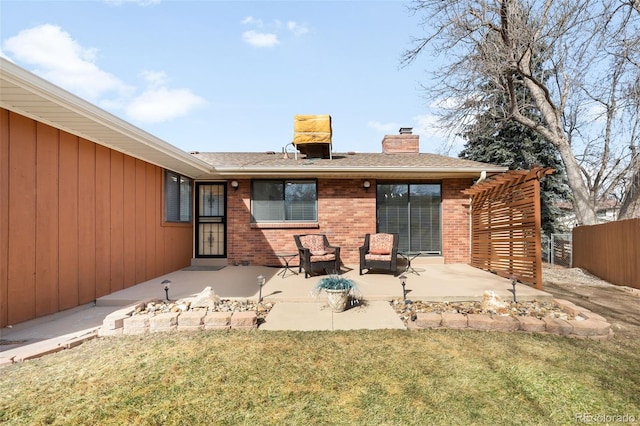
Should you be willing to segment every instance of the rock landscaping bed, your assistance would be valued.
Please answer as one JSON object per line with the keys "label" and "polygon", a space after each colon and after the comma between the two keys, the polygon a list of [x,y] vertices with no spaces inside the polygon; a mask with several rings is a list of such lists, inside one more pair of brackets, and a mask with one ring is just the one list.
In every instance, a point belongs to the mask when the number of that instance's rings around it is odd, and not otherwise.
{"label": "rock landscaping bed", "polygon": [[[408,329],[435,328],[466,328],[478,330],[519,331],[550,333],[577,337],[598,338],[609,338],[612,334],[611,327],[605,318],[566,300],[556,299],[553,303],[538,301],[505,302],[492,292],[486,292],[482,301],[456,302],[430,302],[395,299],[390,303]],[[249,300],[221,299],[208,287],[194,297],[175,301],[149,300],[113,313],[104,319],[99,335],[104,336],[143,334],[159,332],[240,329],[254,329],[265,322],[274,303]]]}
{"label": "rock landscaping bed", "polygon": [[195,297],[173,301],[165,301],[154,299],[142,302],[135,306],[122,309],[107,316],[104,320],[98,335],[103,336],[142,334],[159,332],[240,329],[255,329],[263,322],[273,306],[273,303],[244,300],[221,299],[208,287]]}
{"label": "rock landscaping bed", "polygon": [[482,330],[542,332],[577,337],[604,339],[611,337],[613,333],[610,325],[605,318],[565,300],[557,299],[552,303],[536,301],[504,302],[486,294],[482,302],[428,302],[397,299],[392,302],[392,306],[409,329],[436,328],[465,328]]}
{"label": "rock landscaping bed", "polygon": [[270,302],[264,302],[258,303],[257,301],[245,300],[220,299],[219,303],[210,307],[196,307],[192,308],[190,301],[181,301],[169,302],[156,299],[137,305],[131,315],[155,315],[163,313],[171,313],[194,312],[200,311],[229,313],[238,312],[248,312],[246,311],[256,312],[257,321],[258,325],[264,322],[267,315],[272,308],[274,304]]}
{"label": "rock landscaping bed", "polygon": [[455,313],[467,315],[472,314],[500,315],[513,317],[526,316],[541,319],[545,317],[557,318],[566,320],[571,319],[575,319],[575,316],[567,312],[560,306],[554,303],[534,301],[528,302],[505,302],[505,308],[499,312],[493,309],[483,307],[482,301],[456,302],[439,302],[407,301],[407,304],[401,299],[395,299],[392,304],[396,312],[398,313],[405,324],[415,320],[418,313]]}

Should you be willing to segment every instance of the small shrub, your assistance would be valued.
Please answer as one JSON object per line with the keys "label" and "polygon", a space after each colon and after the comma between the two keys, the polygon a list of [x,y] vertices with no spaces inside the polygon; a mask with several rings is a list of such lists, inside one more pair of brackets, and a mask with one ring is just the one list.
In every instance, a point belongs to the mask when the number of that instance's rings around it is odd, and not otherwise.
{"label": "small shrub", "polygon": [[353,281],[349,279],[340,276],[334,275],[330,275],[332,276],[322,278],[316,285],[313,290],[318,293],[324,290],[352,290],[356,287]]}

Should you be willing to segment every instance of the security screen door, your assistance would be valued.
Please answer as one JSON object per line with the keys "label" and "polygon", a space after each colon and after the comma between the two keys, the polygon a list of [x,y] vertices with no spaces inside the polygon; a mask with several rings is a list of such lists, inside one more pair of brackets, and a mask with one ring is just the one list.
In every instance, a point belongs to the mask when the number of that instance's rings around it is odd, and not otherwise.
{"label": "security screen door", "polygon": [[196,233],[196,257],[226,257],[226,183],[196,183],[197,192],[196,205],[197,216]]}
{"label": "security screen door", "polygon": [[441,229],[441,184],[409,183],[383,183],[377,185],[377,232],[399,233],[399,251],[420,251],[426,254],[441,254],[442,246]]}

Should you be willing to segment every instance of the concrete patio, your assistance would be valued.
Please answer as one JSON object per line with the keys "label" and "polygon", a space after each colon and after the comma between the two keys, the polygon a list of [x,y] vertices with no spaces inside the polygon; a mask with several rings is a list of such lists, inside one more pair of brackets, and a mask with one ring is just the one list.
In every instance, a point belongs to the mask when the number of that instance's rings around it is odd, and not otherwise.
{"label": "concrete patio", "polygon": [[[123,306],[152,298],[165,299],[163,280],[170,280],[169,298],[173,300],[193,296],[209,285],[220,298],[239,299],[257,299],[259,296],[258,275],[265,275],[266,281],[262,289],[263,301],[280,302],[319,302],[311,293],[314,286],[323,275],[311,276],[305,280],[304,273],[297,275],[288,270],[282,278],[282,268],[261,266],[227,266],[217,271],[189,270],[179,270],[97,299],[96,306]],[[504,300],[513,300],[512,281],[464,264],[434,264],[415,262],[412,264],[419,273],[405,272],[407,299],[430,301],[466,301],[481,300],[485,291],[493,291]],[[356,283],[363,298],[368,301],[387,301],[402,297],[402,287],[399,278],[387,273],[366,273],[360,276],[356,265],[348,265],[342,269],[342,276],[352,279]],[[535,289],[529,285],[517,284],[516,289],[518,300],[526,301],[537,300],[552,301],[551,294]],[[292,268],[297,273],[298,267]]]}
{"label": "concrete patio", "polygon": [[[170,280],[169,298],[173,300],[193,296],[209,285],[221,298],[258,300],[259,294],[257,277],[264,274],[266,281],[261,293],[264,301],[276,303],[259,330],[342,330],[365,329],[405,329],[404,324],[388,302],[402,297],[402,287],[399,278],[387,273],[366,273],[360,277],[357,267],[344,267],[342,275],[355,281],[366,304],[335,315],[327,306],[325,297],[315,298],[310,292],[322,276],[304,277],[304,273],[297,275],[289,271],[282,277],[282,268],[259,266],[226,266],[219,270],[179,270],[100,298],[93,303],[1,329],[0,336],[4,342],[0,349],[0,366],[37,357],[71,347],[96,336],[104,318],[115,311],[145,300],[166,298],[162,280]],[[419,274],[406,272],[406,290],[408,299],[427,301],[465,301],[480,300],[486,291],[493,291],[505,300],[513,299],[511,281],[464,264],[434,264],[414,262],[414,266]],[[552,295],[523,284],[516,284],[517,300],[552,301]]]}

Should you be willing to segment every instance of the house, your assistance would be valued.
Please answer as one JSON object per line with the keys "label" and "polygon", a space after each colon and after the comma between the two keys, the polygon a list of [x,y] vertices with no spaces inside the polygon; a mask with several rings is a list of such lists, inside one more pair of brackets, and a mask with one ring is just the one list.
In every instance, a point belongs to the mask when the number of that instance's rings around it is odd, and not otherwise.
{"label": "house", "polygon": [[187,153],[7,61],[0,57],[0,328],[91,302],[97,298],[192,264],[203,263],[280,265],[276,253],[295,250],[293,234],[325,233],[332,244],[341,246],[341,258],[346,265],[358,263],[358,248],[367,232],[386,231],[400,233],[400,249],[422,251],[445,263],[468,263],[470,254],[469,196],[461,193],[483,174],[506,171],[504,167],[419,152],[418,136],[403,128],[401,134],[385,136],[379,153],[295,152],[279,147],[264,153]]}
{"label": "house", "polygon": [[[601,200],[596,204],[596,212],[598,223],[604,223],[616,221],[620,210],[620,202],[613,198]],[[572,202],[567,201],[558,201],[554,204],[560,209],[561,214],[557,221],[564,229],[571,230],[579,225]]]}

